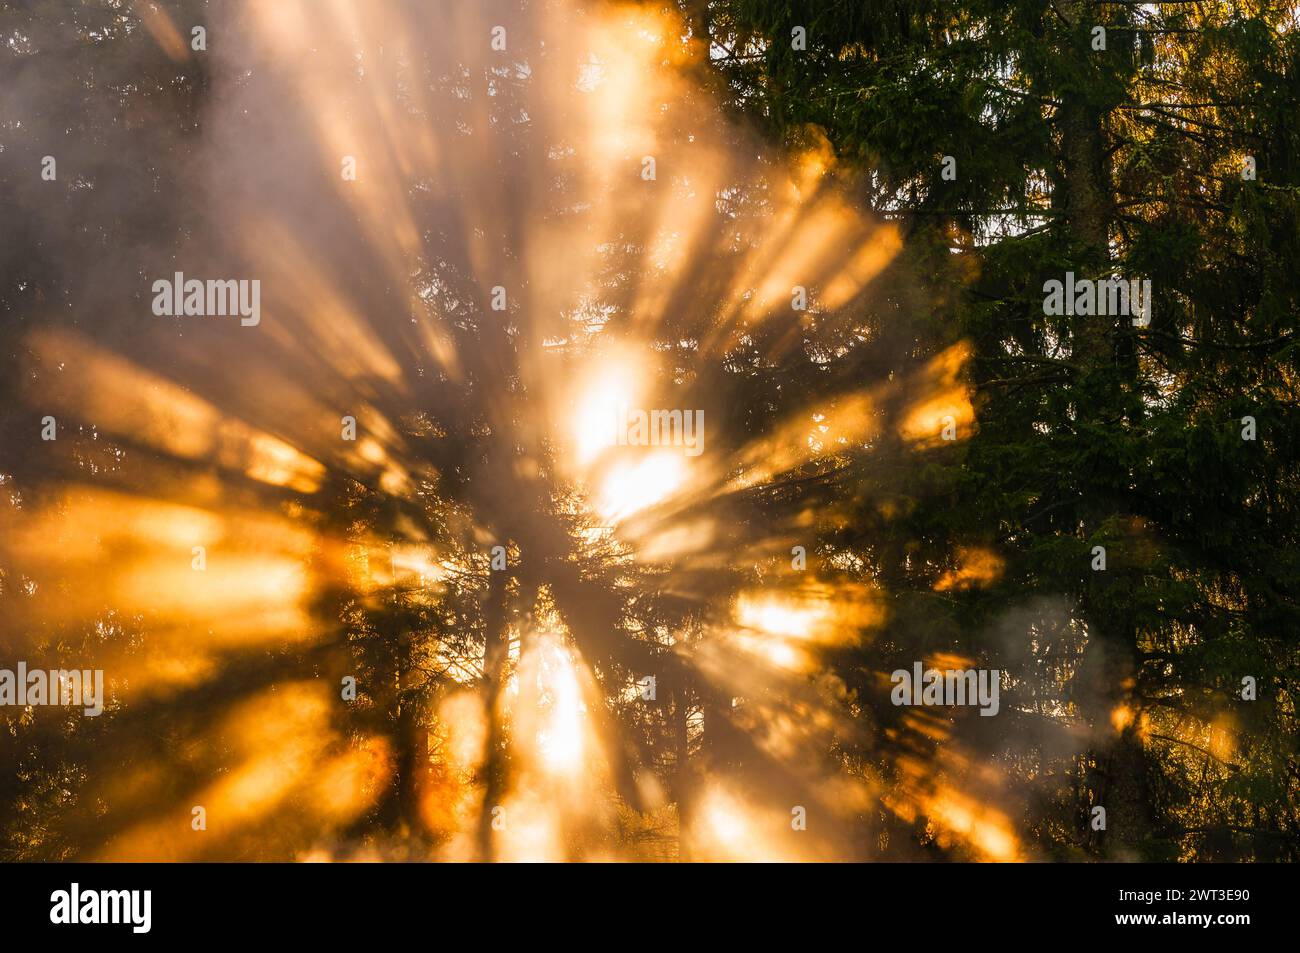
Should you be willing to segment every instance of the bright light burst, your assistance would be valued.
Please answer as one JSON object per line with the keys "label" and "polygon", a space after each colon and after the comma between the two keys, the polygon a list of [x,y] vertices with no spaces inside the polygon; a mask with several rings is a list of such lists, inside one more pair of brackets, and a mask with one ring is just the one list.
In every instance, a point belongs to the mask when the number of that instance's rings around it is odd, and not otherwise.
{"label": "bright light burst", "polygon": [[[225,254],[255,265],[270,293],[256,345],[213,324],[150,333],[118,351],[84,331],[35,331],[27,342],[39,365],[26,400],[131,451],[99,464],[131,493],[98,489],[84,461],[68,464],[62,493],[4,511],[0,552],[32,573],[82,579],[62,600],[32,600],[30,629],[108,617],[134,635],[96,649],[113,675],[114,707],[128,713],[152,697],[183,700],[238,670],[262,679],[246,698],[215,700],[203,727],[184,722],[180,761],[137,739],[129,777],[92,773],[90,787],[111,809],[149,817],[110,829],[101,856],[204,858],[257,850],[310,859],[369,856],[532,859],[639,856],[633,842],[611,850],[609,832],[655,825],[664,856],[782,859],[860,855],[839,833],[871,800],[879,782],[866,771],[828,768],[824,752],[854,731],[845,713],[854,693],[823,666],[822,652],[863,638],[883,622],[875,588],[828,565],[810,567],[811,586],[796,592],[770,582],[813,517],[778,523],[724,515],[762,493],[843,468],[883,433],[878,406],[899,403],[904,440],[930,442],[947,416],[966,426],[974,417],[958,373],[968,352],[957,347],[915,380],[877,381],[808,401],[733,445],[722,439],[729,408],[697,382],[708,366],[742,362],[759,374],[871,287],[901,246],[894,228],[871,221],[828,179],[834,159],[823,145],[783,162],[720,117],[688,76],[693,50],[679,21],[635,5],[582,14],[556,3],[514,35],[546,38],[505,55],[460,44],[494,22],[474,5],[347,4],[288,1],[248,5],[231,18],[218,90],[208,138],[249,144],[243,153],[204,164],[208,227],[240,238]],[[692,458],[676,447],[611,446],[609,420],[620,406],[701,407],[708,400],[710,455]],[[1016,856],[1012,835],[992,816],[948,797],[932,819],[997,858]],[[746,738],[754,776],[719,778],[726,739]],[[182,837],[196,798],[227,819],[206,841]],[[818,314],[791,313],[794,284],[822,288]],[[793,838],[791,803],[820,813],[817,832]],[[385,833],[363,849],[343,833],[364,816]],[[175,54],[174,30],[158,19],[149,28]],[[340,179],[339,156],[357,157],[360,176]],[[196,792],[171,801],[165,792],[193,776]],[[435,75],[432,86],[409,82],[412,70]],[[648,155],[661,173],[642,178]]]}

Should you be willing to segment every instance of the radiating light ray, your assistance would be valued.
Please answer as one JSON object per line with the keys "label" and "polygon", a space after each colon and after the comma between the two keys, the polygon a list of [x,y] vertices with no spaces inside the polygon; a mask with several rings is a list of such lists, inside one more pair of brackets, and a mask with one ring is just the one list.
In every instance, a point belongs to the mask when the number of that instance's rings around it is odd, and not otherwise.
{"label": "radiating light ray", "polygon": [[[323,827],[345,824],[372,803],[391,767],[383,739],[368,739],[353,747],[344,746],[327,725],[327,701],[316,684],[288,683],[236,707],[223,722],[206,735],[201,743],[212,752],[227,751],[236,759],[226,774],[190,795],[191,805],[179,805],[160,819],[140,823],[112,837],[97,857],[103,861],[180,860],[199,859],[261,829],[291,796],[299,794],[297,811],[306,811]],[[203,808],[202,821],[198,821],[194,808]],[[135,782],[141,784],[147,776],[140,775]]]}
{"label": "radiating light ray", "polygon": [[970,429],[974,419],[974,409],[970,402],[969,389],[961,382],[960,374],[971,352],[969,345],[963,343],[951,347],[928,363],[916,384],[920,396],[915,397],[898,430],[904,439],[923,446],[940,446],[946,440],[963,440],[970,436]]}
{"label": "radiating light ray", "polygon": [[665,452],[646,457],[638,461],[616,464],[602,479],[596,505],[597,510],[603,518],[611,522],[617,522],[669,498],[686,481],[686,466],[677,454]]}
{"label": "radiating light ray", "polygon": [[[835,859],[865,852],[836,838],[851,818],[883,803],[871,768],[827,769],[825,752],[860,733],[864,702],[827,669],[826,653],[872,639],[887,622],[881,592],[827,571],[806,587],[774,580],[769,563],[820,530],[814,499],[783,524],[755,525],[726,509],[739,496],[864,464],[887,435],[918,451],[941,445],[945,417],[965,440],[975,419],[963,375],[969,348],[959,344],[910,379],[852,382],[789,402],[770,424],[710,429],[700,458],[673,447],[610,446],[604,424],[611,405],[704,408],[707,429],[728,413],[697,380],[708,364],[754,343],[752,372],[773,373],[870,294],[901,250],[898,230],[865,214],[847,192],[825,141],[789,159],[712,115],[712,101],[687,76],[692,46],[676,18],[638,5],[580,10],[561,2],[516,30],[505,56],[486,45],[493,7],[287,0],[240,6],[221,51],[220,98],[205,134],[250,145],[207,170],[206,225],[231,241],[221,252],[259,275],[268,291],[262,325],[253,329],[157,325],[121,353],[85,334],[39,332],[28,339],[42,371],[27,402],[131,445],[123,486],[147,473],[138,456],[180,473],[169,483],[37,503],[1,524],[27,568],[100,578],[39,615],[48,623],[88,622],[108,604],[138,622],[144,652],[111,654],[126,711],[211,690],[234,663],[331,644],[343,612],[368,623],[430,607],[438,625],[465,638],[414,656],[414,667],[440,669],[414,749],[416,811],[401,822],[425,827],[418,857],[560,860],[634,857],[635,846],[609,847],[615,823],[664,825],[674,850],[706,859]],[[132,822],[112,835],[102,857],[200,858],[248,848],[266,826],[283,821],[285,854],[311,859],[397,855],[399,824],[364,847],[332,842],[341,827],[390,795],[398,758],[393,741],[367,734],[348,744],[335,683],[260,691],[221,726],[189,730],[184,765],[148,761],[110,794]],[[680,719],[699,795],[676,806],[669,776],[602,721],[612,685],[656,671],[663,694],[638,717]],[[1003,860],[1020,855],[999,814],[934,782],[930,765],[906,779],[896,813],[930,814],[951,842]],[[504,600],[521,619],[531,613],[519,560],[542,588],[586,557],[589,588],[542,625],[513,618],[504,631],[475,630],[492,585],[487,553],[498,543],[510,553]],[[694,605],[702,621],[690,632],[650,623],[628,638],[630,607],[580,620],[592,603],[631,593],[658,573],[653,599]],[[543,482],[572,521],[572,548],[539,558],[527,521],[499,515]],[[728,729],[742,734],[752,786],[699,750]],[[896,759],[907,734],[948,741],[945,722],[907,718],[881,756]],[[936,589],[993,583],[998,573],[976,558]],[[492,707],[487,640],[506,638],[503,687]],[[190,800],[207,802],[214,825],[207,843],[189,830]],[[666,655],[698,686],[700,698],[676,699]],[[179,772],[189,786],[164,804],[144,793]],[[414,698],[425,675],[381,673]],[[357,707],[373,713],[384,686],[369,684]],[[814,831],[791,828],[793,806],[811,811]],[[393,515],[380,534],[363,504]],[[809,311],[792,309],[795,285],[808,291]],[[207,569],[191,568],[192,546],[207,548]],[[48,370],[62,362],[76,369],[73,384]],[[356,421],[357,440],[340,436],[344,414]],[[504,311],[488,305],[497,287],[507,292]],[[340,174],[346,156],[356,158],[356,179]],[[318,827],[299,839],[297,814]],[[617,651],[583,652],[621,638]]]}

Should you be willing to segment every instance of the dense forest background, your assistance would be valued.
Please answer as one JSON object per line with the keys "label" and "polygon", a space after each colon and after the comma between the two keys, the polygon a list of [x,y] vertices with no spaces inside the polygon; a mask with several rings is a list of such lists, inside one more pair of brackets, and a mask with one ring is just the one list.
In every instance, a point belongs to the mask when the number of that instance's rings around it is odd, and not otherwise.
{"label": "dense forest background", "polygon": [[[249,3],[10,0],[0,14],[0,667],[103,668],[110,698],[101,717],[62,707],[0,708],[0,857],[7,859],[1296,860],[1300,854],[1300,519],[1300,14],[1293,3],[763,0]],[[591,419],[617,404],[703,410],[703,453],[593,444]],[[999,671],[1000,710],[894,706],[890,673],[917,663]],[[260,279],[262,320],[153,315],[151,283],[173,276]],[[1152,319],[1044,313],[1044,283],[1067,275],[1150,280]]]}

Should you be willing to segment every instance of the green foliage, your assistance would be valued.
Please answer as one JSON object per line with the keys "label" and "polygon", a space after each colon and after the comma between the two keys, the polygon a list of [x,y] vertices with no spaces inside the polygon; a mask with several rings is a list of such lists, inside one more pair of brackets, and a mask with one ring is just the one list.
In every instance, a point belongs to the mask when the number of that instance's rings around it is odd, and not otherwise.
{"label": "green foliage", "polygon": [[[891,633],[913,652],[944,645],[1011,668],[996,620],[1015,619],[1017,637],[1059,654],[1017,615],[1035,597],[1063,598],[1069,655],[1097,656],[1096,665],[1038,667],[1043,683],[1018,689],[1022,711],[1046,711],[1062,739],[1083,726],[1087,744],[1047,746],[1027,760],[1007,741],[1000,753],[1027,803],[1043,850],[1054,856],[1143,856],[1149,859],[1297,858],[1297,594],[1297,314],[1300,310],[1296,207],[1300,38],[1286,5],[1009,3],[844,4],[719,0],[708,4],[718,74],[735,107],[795,145],[814,127],[830,141],[841,164],[870,180],[872,202],[907,230],[909,259],[949,245],[970,267],[916,271],[941,309],[932,325],[915,325],[934,353],[959,335],[975,343],[967,378],[976,391],[978,430],[960,457],[934,451],[913,461],[907,481],[919,498],[901,519],[881,523],[867,498],[855,515],[877,534],[927,540],[926,560],[938,565],[963,546],[991,546],[1007,560],[1002,579],[937,622],[925,593],[935,573],[882,573],[916,595],[895,594]],[[1150,328],[1041,314],[1042,282],[1067,272],[1150,278],[1157,298]],[[1096,840],[1077,818],[1103,797],[1127,801],[1120,823]],[[784,39],[793,23],[808,27],[809,50],[801,55]],[[1248,673],[1260,680],[1260,701],[1240,701],[1240,679]],[[1111,713],[1122,707],[1135,713],[1131,728],[1111,731]],[[1089,49],[1090,26],[1107,26],[1107,51]],[[957,182],[939,176],[944,154],[957,158]],[[1089,569],[1093,545],[1109,554],[1105,572]],[[1049,778],[1075,777],[1072,790],[1048,794]],[[1240,178],[1244,155],[1256,157],[1258,180]],[[1212,724],[1232,741],[1207,754]],[[1242,416],[1259,425],[1257,441],[1242,440]],[[1089,227],[1103,221],[1109,247],[1099,247]],[[1049,823],[1041,812],[1059,809],[1076,820]],[[1134,741],[1142,748],[1137,760],[1120,751]]]}

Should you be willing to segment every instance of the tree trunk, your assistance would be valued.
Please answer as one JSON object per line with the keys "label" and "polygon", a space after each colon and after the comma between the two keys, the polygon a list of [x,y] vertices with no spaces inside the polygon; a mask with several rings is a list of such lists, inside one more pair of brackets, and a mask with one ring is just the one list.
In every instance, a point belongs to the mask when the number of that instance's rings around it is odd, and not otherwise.
{"label": "tree trunk", "polygon": [[497,714],[505,666],[508,656],[508,631],[506,607],[507,572],[490,570],[488,593],[485,609],[484,703],[488,729],[483,769],[484,795],[478,830],[479,854],[481,861],[493,860],[493,808],[498,807],[505,791],[504,737]]}
{"label": "tree trunk", "polygon": [[[1065,211],[1078,278],[1102,279],[1111,273],[1110,231],[1114,214],[1114,193],[1107,145],[1108,108],[1098,104],[1088,93],[1100,87],[1099,57],[1122,55],[1119,50],[1093,51],[1089,42],[1095,8],[1083,0],[1066,0],[1058,7],[1072,26],[1064,52],[1069,60],[1070,87],[1063,91],[1057,117],[1059,136],[1060,206]],[[1134,853],[1152,828],[1147,756],[1137,729],[1141,709],[1132,692],[1139,664],[1136,628],[1120,617],[1098,618],[1088,611],[1085,599],[1084,614],[1089,617],[1089,639],[1099,641],[1093,652],[1099,657],[1092,713],[1097,741],[1096,761],[1104,769],[1104,780],[1094,787],[1094,805],[1106,807],[1108,827],[1100,839],[1108,853]],[[1080,421],[1117,421],[1117,381],[1103,377],[1097,385],[1087,386],[1087,377],[1114,367],[1117,316],[1075,316],[1072,330],[1075,362],[1083,369],[1077,409]],[[1126,507],[1124,500],[1092,491],[1086,484],[1082,488],[1088,495],[1078,510],[1086,534]],[[1127,705],[1130,723],[1113,736],[1110,712]]]}

